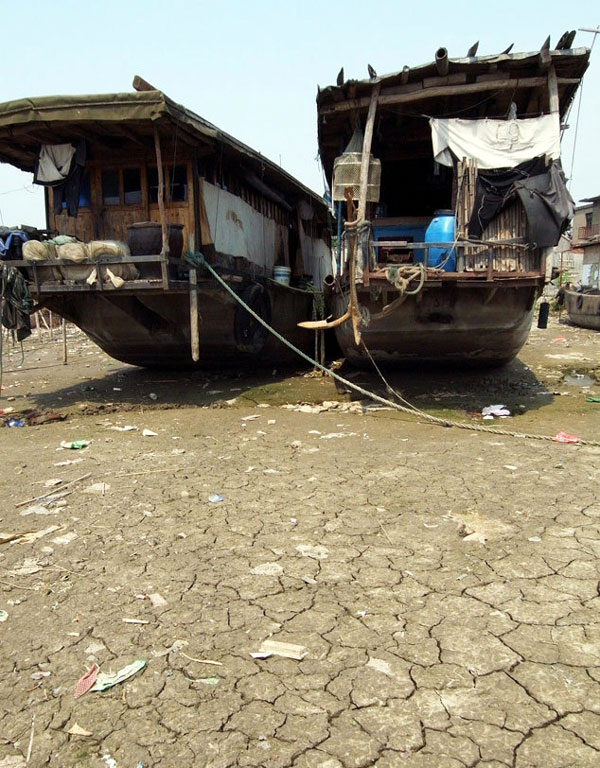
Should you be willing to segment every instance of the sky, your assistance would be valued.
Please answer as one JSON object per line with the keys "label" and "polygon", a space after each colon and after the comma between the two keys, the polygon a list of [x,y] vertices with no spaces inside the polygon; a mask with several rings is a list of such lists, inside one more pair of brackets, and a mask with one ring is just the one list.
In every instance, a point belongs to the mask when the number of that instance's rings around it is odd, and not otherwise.
{"label": "sky", "polygon": [[[333,84],[342,65],[347,78],[366,78],[368,62],[381,74],[432,61],[436,48],[445,45],[451,58],[464,56],[471,45],[479,39],[479,55],[497,54],[513,42],[517,52],[538,50],[548,34],[554,44],[565,30],[600,26],[599,0],[504,0],[499,4],[473,0],[407,2],[403,0],[328,0],[220,0],[103,0],[63,0],[58,4],[38,0],[2,1],[10,5],[10,32],[3,36],[0,102],[41,95],[122,92],[130,91],[136,73],[176,100],[276,162],[320,195],[324,188],[318,157],[315,100],[318,86]],[[563,144],[563,163],[574,200],[600,194],[600,44],[598,40],[584,82],[574,165],[572,157],[579,98],[575,100]],[[31,184],[31,176],[0,163],[0,224],[44,226],[43,191]],[[578,31],[574,46],[591,46],[593,35]]]}

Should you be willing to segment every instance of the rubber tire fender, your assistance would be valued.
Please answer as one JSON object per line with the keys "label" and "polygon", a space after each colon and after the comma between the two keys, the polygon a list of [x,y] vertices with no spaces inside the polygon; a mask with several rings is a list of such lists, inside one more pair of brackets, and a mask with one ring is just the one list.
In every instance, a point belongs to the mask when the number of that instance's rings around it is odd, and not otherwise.
{"label": "rubber tire fender", "polygon": [[580,293],[580,295],[578,295],[576,302],[576,308],[579,310],[581,310],[583,306],[583,297]]}
{"label": "rubber tire fender", "polygon": [[[255,355],[261,352],[264,347],[270,332],[263,326],[246,310],[238,303],[234,315],[234,339],[237,350],[244,353]],[[252,283],[241,290],[239,296],[253,311],[267,323],[271,325],[271,303],[268,292],[262,284]]]}

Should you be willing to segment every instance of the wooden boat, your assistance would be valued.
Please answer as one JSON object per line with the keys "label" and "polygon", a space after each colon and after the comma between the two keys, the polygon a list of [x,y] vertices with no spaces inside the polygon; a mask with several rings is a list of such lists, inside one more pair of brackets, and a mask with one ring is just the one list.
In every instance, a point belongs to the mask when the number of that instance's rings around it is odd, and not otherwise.
{"label": "wooden boat", "polygon": [[[138,77],[134,79],[134,93],[32,98],[0,104],[0,159],[28,172],[41,169],[43,148],[52,153],[57,145],[76,150],[67,180],[45,190],[47,230],[77,238],[75,264],[59,248],[41,261],[23,260],[12,263],[27,271],[34,300],[76,324],[113,358],[142,366],[229,363],[248,364],[285,362],[293,354],[266,331],[209,276],[187,266],[184,252],[198,250],[256,312],[288,339],[310,352],[315,339],[296,324],[313,313],[316,292],[330,268],[330,243],[325,202],[271,161],[180,105]],[[110,250],[115,246],[104,242],[129,242],[130,249]],[[291,286],[281,277],[276,273],[291,273]],[[77,151],[84,158],[76,169]],[[78,194],[73,195],[72,183],[78,184]]]}
{"label": "wooden boat", "polygon": [[[370,68],[370,79],[344,81],[319,91],[317,98],[320,157],[330,180],[339,230],[335,265],[327,280],[332,326],[345,356],[356,365],[367,362],[367,350],[377,360],[387,362],[431,361],[503,364],[516,356],[528,336],[535,304],[545,282],[546,257],[569,219],[565,214],[553,233],[542,228],[528,196],[540,198],[551,175],[560,175],[560,126],[588,65],[589,49],[571,49],[573,34],[563,36],[555,50],[546,45],[538,52],[452,58],[440,47],[431,63],[380,77]],[[479,188],[510,177],[499,169],[513,170],[519,183],[504,187],[494,214],[485,218]],[[323,323],[305,323],[305,327],[326,327]],[[483,151],[476,146],[482,136],[486,143]],[[540,137],[549,128],[548,141]],[[529,194],[524,187],[535,182]]]}
{"label": "wooden boat", "polygon": [[564,295],[564,306],[568,314],[569,320],[575,325],[600,331],[600,290],[596,289],[589,289],[581,292],[570,290],[565,290]]}
{"label": "wooden boat", "polygon": [[585,231],[586,237],[579,239],[577,244],[583,251],[583,266],[581,290],[577,291],[570,288],[563,289],[563,301],[570,321],[579,326],[596,330],[600,330],[600,236],[592,232]]}

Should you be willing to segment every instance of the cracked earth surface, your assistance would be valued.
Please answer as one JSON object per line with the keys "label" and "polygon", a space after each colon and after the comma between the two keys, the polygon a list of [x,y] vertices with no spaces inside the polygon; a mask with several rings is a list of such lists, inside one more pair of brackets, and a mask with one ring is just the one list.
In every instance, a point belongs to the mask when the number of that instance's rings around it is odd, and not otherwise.
{"label": "cracked earth surface", "polygon": [[[34,721],[30,766],[197,767],[358,768],[362,766],[560,768],[600,765],[600,470],[600,448],[520,440],[428,426],[391,413],[304,413],[245,405],[241,408],[197,408],[73,414],[63,423],[2,431],[1,532],[55,530],[31,542],[17,541],[0,546],[0,605],[9,615],[0,625],[0,760],[27,753]],[[148,662],[142,673],[107,691],[73,699],[74,683],[93,662],[113,673],[138,657]],[[88,473],[92,475],[68,489],[74,491],[42,516],[17,503],[45,492],[47,479],[74,480]],[[304,659],[250,657],[266,638],[302,645],[308,650]],[[86,451],[56,451],[61,440],[92,439]],[[598,437],[599,411],[586,418],[587,436]],[[81,357],[63,376],[86,375]],[[67,733],[75,723],[93,735],[85,737]],[[95,483],[107,483],[103,494],[84,491]],[[139,431],[118,432],[110,426],[138,425]],[[157,606],[146,597],[158,593],[166,602]],[[158,433],[142,438],[142,427]]]}

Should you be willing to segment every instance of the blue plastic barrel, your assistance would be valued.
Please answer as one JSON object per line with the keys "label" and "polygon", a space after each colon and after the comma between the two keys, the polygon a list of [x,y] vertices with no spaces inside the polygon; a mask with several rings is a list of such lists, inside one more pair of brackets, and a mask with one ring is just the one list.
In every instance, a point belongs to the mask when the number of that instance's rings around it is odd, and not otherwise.
{"label": "blue plastic barrel", "polygon": [[[428,226],[425,233],[425,242],[440,243],[448,242],[453,243],[455,239],[455,224],[454,211],[450,210],[439,210],[434,212],[434,217]],[[456,271],[456,254],[455,249],[433,247],[428,250],[427,266],[432,267],[437,267],[442,265],[442,270],[452,272]]]}

